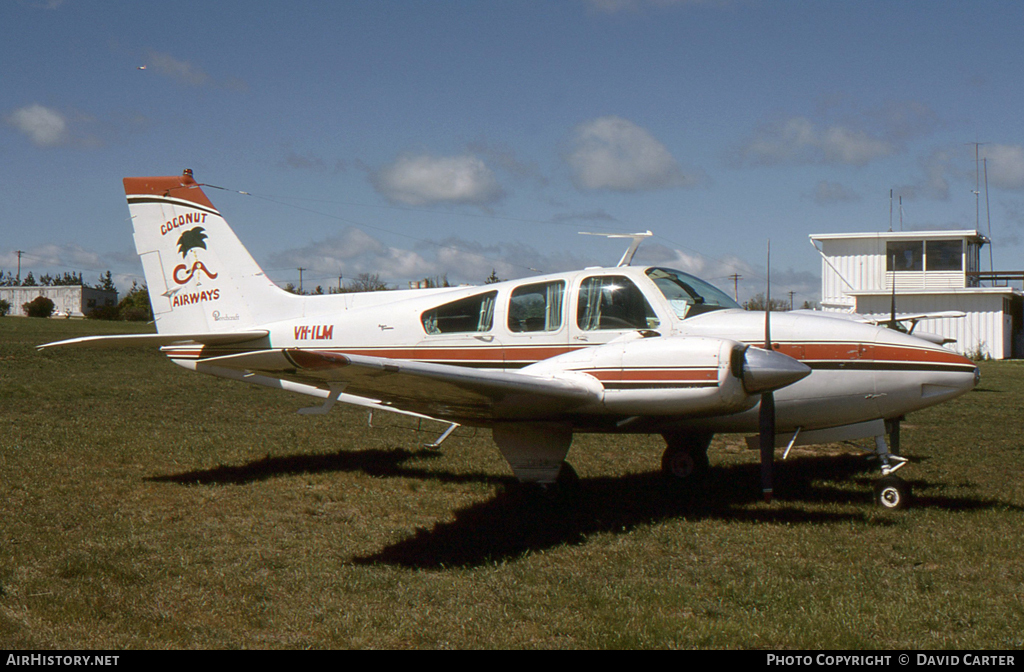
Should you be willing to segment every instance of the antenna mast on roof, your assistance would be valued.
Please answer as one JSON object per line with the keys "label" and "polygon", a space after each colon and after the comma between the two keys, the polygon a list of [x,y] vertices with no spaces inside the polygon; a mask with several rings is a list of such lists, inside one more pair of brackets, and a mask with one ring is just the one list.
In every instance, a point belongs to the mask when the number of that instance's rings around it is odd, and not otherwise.
{"label": "antenna mast on roof", "polygon": [[975,230],[977,231],[980,225],[980,173],[979,150],[980,146],[989,143],[981,142],[976,142],[972,143],[966,143],[975,145],[976,161],[976,188],[973,192],[976,197],[976,226]]}
{"label": "antenna mast on roof", "polygon": [[890,189],[890,213],[889,232],[892,232],[893,212],[893,191],[894,190]]}
{"label": "antenna mast on roof", "polygon": [[993,251],[989,205],[989,201],[987,175],[987,157],[983,160],[984,162],[985,191],[986,197],[986,208],[987,226],[989,242],[990,262],[990,271],[994,272]]}

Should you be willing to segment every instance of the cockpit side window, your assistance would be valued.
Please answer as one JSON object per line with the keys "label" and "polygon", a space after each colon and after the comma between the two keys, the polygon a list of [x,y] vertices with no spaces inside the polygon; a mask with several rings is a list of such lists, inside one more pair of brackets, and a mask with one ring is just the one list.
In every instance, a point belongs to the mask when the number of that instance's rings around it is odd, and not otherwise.
{"label": "cockpit side window", "polygon": [[522,286],[515,289],[511,295],[508,312],[508,328],[513,333],[531,332],[552,332],[561,329],[565,288],[564,280],[550,283],[540,283]]}
{"label": "cockpit side window", "polygon": [[624,276],[593,276],[585,279],[580,286],[577,316],[577,324],[582,330],[649,329],[657,327],[660,322],[647,300],[633,282]]}
{"label": "cockpit side window", "polygon": [[425,312],[421,316],[422,325],[427,334],[458,333],[487,332],[492,329],[495,299],[497,295],[496,290],[451,302]]}
{"label": "cockpit side window", "polygon": [[740,308],[739,304],[722,291],[697,277],[673,269],[651,268],[646,271],[647,276],[653,281],[665,297],[678,317],[682,319],[694,315],[720,309]]}

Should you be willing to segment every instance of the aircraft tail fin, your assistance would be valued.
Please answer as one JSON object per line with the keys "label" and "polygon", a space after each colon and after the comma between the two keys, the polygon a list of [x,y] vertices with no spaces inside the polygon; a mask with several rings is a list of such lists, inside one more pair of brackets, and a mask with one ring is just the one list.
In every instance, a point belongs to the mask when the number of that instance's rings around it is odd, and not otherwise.
{"label": "aircraft tail fin", "polygon": [[201,333],[244,330],[301,310],[301,299],[279,288],[268,278],[194,179],[191,170],[186,170],[182,175],[162,177],[128,177],[123,181],[133,224],[135,245],[142,262],[158,332],[162,334]]}

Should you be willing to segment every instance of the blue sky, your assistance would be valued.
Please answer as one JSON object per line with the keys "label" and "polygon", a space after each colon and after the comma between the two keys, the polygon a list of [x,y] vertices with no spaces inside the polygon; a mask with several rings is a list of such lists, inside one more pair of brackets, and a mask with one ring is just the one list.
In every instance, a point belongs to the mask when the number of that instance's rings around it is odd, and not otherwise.
{"label": "blue sky", "polygon": [[[302,266],[305,286],[336,286],[339,278],[374,272],[393,285],[446,273],[451,281],[481,283],[494,268],[503,279],[617,262],[624,244],[576,233],[654,231],[638,259],[676,266],[732,290],[729,274],[738,273],[741,299],[763,290],[765,241],[771,238],[773,293],[795,292],[796,302],[820,298],[820,259],[807,240],[811,233],[888,230],[892,189],[905,229],[991,228],[996,269],[1024,268],[1024,69],[1019,44],[1024,21],[1024,2],[671,0],[229,2],[119,2],[115,0],[9,0],[0,5],[0,150],[5,166],[0,214],[0,270],[15,271],[17,250],[23,250],[22,274],[76,271],[92,282],[109,268],[123,289],[140,278],[121,181],[126,176],[174,174],[191,167],[209,195],[275,282],[296,284]],[[988,197],[976,193],[975,142],[988,171]]]}

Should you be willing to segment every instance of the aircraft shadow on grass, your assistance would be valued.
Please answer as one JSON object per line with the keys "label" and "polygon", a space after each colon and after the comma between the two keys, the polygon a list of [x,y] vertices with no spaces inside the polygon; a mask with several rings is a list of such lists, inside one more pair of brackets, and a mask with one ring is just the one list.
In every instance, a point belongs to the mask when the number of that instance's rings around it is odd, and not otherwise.
{"label": "aircraft shadow on grass", "polygon": [[223,465],[210,469],[196,470],[173,475],[146,477],[147,481],[176,483],[184,485],[205,485],[244,484],[283,476],[320,473],[345,472],[359,472],[378,477],[432,478],[449,482],[507,481],[514,482],[514,478],[490,477],[484,474],[445,474],[426,469],[406,466],[410,460],[434,459],[444,456],[440,451],[423,448],[418,450],[396,449],[372,449],[357,451],[342,451],[326,454],[298,455],[267,457],[237,466]]}
{"label": "aircraft shadow on grass", "polygon": [[[455,511],[453,521],[439,523],[369,555],[353,558],[356,564],[387,564],[418,568],[436,568],[476,566],[514,558],[553,547],[583,543],[589,535],[602,532],[623,533],[641,525],[674,519],[697,521],[707,519],[772,523],[815,524],[869,520],[875,510],[868,485],[875,479],[874,464],[857,455],[795,457],[778,468],[777,501],[770,507],[750,506],[761,500],[759,464],[715,466],[704,483],[685,489],[656,472],[582,479],[568,491],[547,493],[534,486],[519,485],[513,477],[497,477],[481,473],[457,474],[405,465],[412,460],[435,459],[442,454],[433,450],[373,450],[327,454],[268,457],[241,466],[229,466],[145,479],[151,481],[195,485],[243,484],[286,475],[334,472],[360,472],[378,477],[421,478],[453,483],[486,482],[499,487],[494,497]],[[958,511],[1009,506],[1002,502],[978,498],[949,497],[929,492],[934,489],[927,481],[911,481],[916,493],[913,506]],[[860,512],[807,510],[804,505],[862,505]],[[841,489],[822,482],[852,480],[857,488]],[[876,517],[871,524],[890,525],[894,521]]]}

